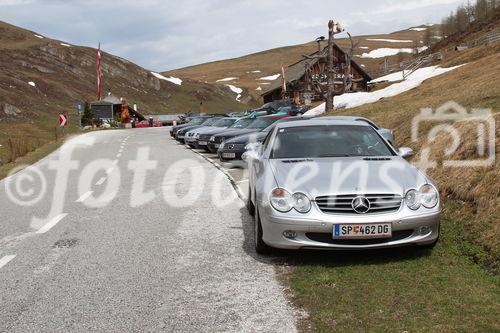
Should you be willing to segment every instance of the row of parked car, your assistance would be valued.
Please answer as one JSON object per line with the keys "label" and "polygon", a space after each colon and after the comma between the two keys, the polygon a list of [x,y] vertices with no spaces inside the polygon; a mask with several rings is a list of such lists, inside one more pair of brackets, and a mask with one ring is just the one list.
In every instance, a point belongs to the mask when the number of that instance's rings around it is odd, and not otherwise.
{"label": "row of parked car", "polygon": [[[369,119],[353,116],[343,116],[311,118],[301,115],[297,116],[284,113],[264,114],[255,113],[243,117],[201,116],[191,119],[188,123],[173,127],[170,132],[172,137],[193,149],[201,149],[217,154],[221,161],[233,163],[243,159],[249,171],[248,210],[254,217],[255,248],[258,253],[269,253],[273,248],[290,249],[318,248],[339,249],[368,249],[415,245],[433,247],[439,239],[439,219],[441,211],[438,192],[434,182],[404,159],[414,154],[410,148],[396,149],[393,132],[389,129],[382,128]],[[290,175],[307,180],[303,182],[292,181]],[[300,168],[316,170],[310,174]]]}

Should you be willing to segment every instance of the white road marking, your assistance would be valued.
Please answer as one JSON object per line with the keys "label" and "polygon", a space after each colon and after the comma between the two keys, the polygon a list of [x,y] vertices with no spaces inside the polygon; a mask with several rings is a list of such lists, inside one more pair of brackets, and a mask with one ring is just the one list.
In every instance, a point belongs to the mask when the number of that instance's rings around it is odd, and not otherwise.
{"label": "white road marking", "polygon": [[104,177],[101,178],[94,184],[99,186],[102,185],[106,180],[106,178]]}
{"label": "white road marking", "polygon": [[120,153],[119,152],[116,156],[116,158],[120,158],[122,154]]}
{"label": "white road marking", "polygon": [[123,153],[123,149],[124,150],[122,147],[119,151],[119,153]]}
{"label": "white road marking", "polygon": [[113,172],[114,168],[115,167],[111,167],[106,170],[106,174],[111,174]]}
{"label": "white road marking", "polygon": [[15,255],[7,255],[3,257],[0,260],[0,269],[7,264],[17,256]]}
{"label": "white road marking", "polygon": [[89,191],[85,193],[80,197],[80,198],[75,201],[77,202],[82,202],[86,200],[86,199],[92,195],[93,191]]}
{"label": "white road marking", "polygon": [[115,165],[119,164],[118,163],[118,160],[114,160],[113,163]]}
{"label": "white road marking", "polygon": [[42,234],[47,232],[48,231],[63,219],[67,214],[68,213],[63,213],[54,217],[53,219],[43,226],[37,231],[35,232],[38,234]]}

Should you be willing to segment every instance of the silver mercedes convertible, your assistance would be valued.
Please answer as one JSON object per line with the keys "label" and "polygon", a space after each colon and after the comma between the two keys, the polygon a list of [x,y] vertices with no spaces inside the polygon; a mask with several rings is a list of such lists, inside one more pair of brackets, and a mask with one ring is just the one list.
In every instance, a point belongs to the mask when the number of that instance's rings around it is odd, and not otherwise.
{"label": "silver mercedes convertible", "polygon": [[401,148],[397,151],[370,125],[355,121],[312,119],[303,121],[278,123],[262,144],[253,145],[243,156],[249,167],[249,192],[247,208],[254,217],[255,246],[257,253],[269,253],[273,248],[292,249],[367,249],[414,245],[433,247],[438,241],[440,229],[439,222],[441,211],[438,191],[433,181],[404,159],[414,154],[410,148]]}

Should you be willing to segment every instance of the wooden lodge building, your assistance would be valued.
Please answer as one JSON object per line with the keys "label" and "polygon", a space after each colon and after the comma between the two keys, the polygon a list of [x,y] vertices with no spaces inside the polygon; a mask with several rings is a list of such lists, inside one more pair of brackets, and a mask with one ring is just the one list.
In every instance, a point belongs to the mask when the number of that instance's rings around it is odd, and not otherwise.
{"label": "wooden lodge building", "polygon": [[[321,56],[316,52],[289,66],[285,70],[286,87],[287,92],[285,97],[296,100],[299,100],[301,104],[308,104],[309,101],[324,101],[327,87],[327,60],[326,56],[328,48],[327,45],[321,53]],[[354,82],[350,92],[368,91],[368,83],[372,78],[369,73],[353,60],[351,60],[351,74]],[[283,82],[281,77],[272,82],[268,89],[261,94],[265,104],[266,103],[276,100],[283,99],[282,90]],[[346,55],[344,50],[334,43],[333,51],[335,72],[342,73],[346,72]],[[336,90],[342,89],[343,83],[343,74],[339,74],[339,78],[336,78],[335,85]]]}
{"label": "wooden lodge building", "polygon": [[[122,101],[114,95],[109,94],[105,98],[100,101],[96,101],[91,103],[91,108],[92,112],[95,117],[104,121],[109,122],[113,121],[116,117],[120,115],[122,106]],[[127,105],[129,113],[132,118],[136,118],[139,122],[145,120],[145,117],[141,114],[128,105]]]}

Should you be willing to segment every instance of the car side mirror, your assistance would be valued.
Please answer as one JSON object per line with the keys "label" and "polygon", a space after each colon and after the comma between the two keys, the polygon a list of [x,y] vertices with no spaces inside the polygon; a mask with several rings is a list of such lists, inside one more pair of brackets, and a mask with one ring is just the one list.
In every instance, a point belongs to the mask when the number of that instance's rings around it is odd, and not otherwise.
{"label": "car side mirror", "polygon": [[254,143],[250,143],[245,147],[246,151],[242,156],[242,160],[246,162],[250,162],[252,160],[256,160],[260,158],[260,155],[262,151],[262,143],[258,142],[252,142]]}
{"label": "car side mirror", "polygon": [[410,157],[414,155],[414,153],[413,149],[406,147],[401,147],[403,148],[399,148],[398,153],[402,158],[406,158]]}

